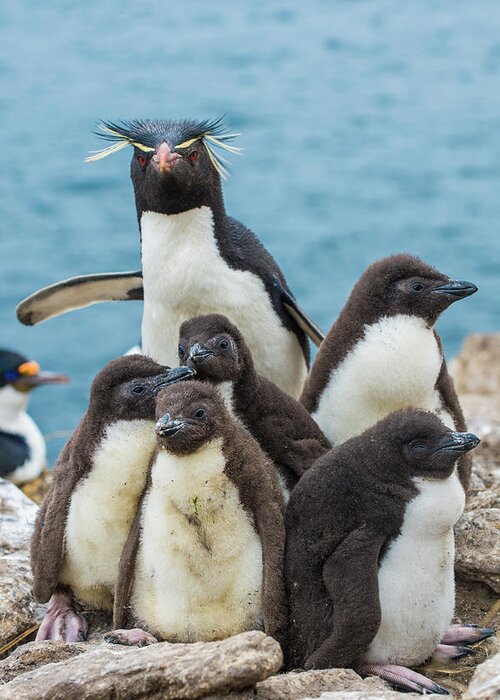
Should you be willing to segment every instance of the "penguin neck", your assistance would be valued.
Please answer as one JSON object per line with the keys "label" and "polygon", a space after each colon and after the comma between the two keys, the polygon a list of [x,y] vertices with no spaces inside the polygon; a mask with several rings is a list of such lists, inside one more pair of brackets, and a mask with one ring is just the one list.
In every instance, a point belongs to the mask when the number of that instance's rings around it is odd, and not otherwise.
{"label": "penguin neck", "polygon": [[26,412],[29,400],[29,395],[18,391],[9,385],[5,385],[0,391],[0,427],[10,425],[14,425]]}

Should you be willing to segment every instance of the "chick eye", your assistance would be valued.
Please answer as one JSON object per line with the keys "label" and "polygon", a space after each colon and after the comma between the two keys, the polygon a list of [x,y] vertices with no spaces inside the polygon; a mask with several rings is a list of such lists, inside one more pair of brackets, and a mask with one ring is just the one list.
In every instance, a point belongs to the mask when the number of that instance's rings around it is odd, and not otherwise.
{"label": "chick eye", "polygon": [[144,393],[146,389],[145,388],[144,386],[137,385],[135,386],[134,386],[132,390],[134,394],[139,395]]}
{"label": "chick eye", "polygon": [[147,161],[146,157],[144,155],[140,155],[140,153],[137,157],[137,161],[141,167],[144,167],[146,165]]}
{"label": "chick eye", "polygon": [[224,350],[228,348],[229,346],[229,342],[225,339],[221,339],[219,342],[219,347]]}
{"label": "chick eye", "polygon": [[203,409],[199,409],[195,411],[194,416],[195,418],[199,419],[203,419],[205,416],[206,415],[204,410]]}
{"label": "chick eye", "polygon": [[424,442],[418,441],[411,443],[411,449],[415,452],[420,452],[424,451],[427,447],[427,444]]}
{"label": "chick eye", "polygon": [[184,347],[180,344],[178,346],[178,354],[181,359],[184,357],[185,351]]}
{"label": "chick eye", "polygon": [[411,287],[412,291],[418,292],[423,291],[424,287],[424,285],[420,283],[416,282],[417,283],[413,283]]}
{"label": "chick eye", "polygon": [[189,159],[191,162],[195,162],[198,158],[198,151],[194,150],[192,151],[191,151],[189,155]]}

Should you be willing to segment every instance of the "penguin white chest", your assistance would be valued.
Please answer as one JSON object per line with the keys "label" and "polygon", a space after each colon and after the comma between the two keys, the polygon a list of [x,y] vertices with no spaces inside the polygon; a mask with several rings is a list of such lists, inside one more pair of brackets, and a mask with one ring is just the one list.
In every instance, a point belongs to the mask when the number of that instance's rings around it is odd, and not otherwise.
{"label": "penguin white chest", "polygon": [[392,412],[408,406],[436,412],[440,410],[440,398],[435,386],[442,364],[442,356],[432,329],[420,317],[401,314],[382,318],[378,322],[365,327],[363,336],[330,376],[313,417],[333,444],[338,444],[362,432]]}
{"label": "penguin white chest", "polygon": [[236,486],[224,474],[225,461],[220,440],[216,440],[194,454],[181,458],[161,451],[153,464],[151,489],[144,500],[141,541],[137,562],[132,599],[133,614],[154,633],[169,640],[187,642],[219,639],[259,626],[261,614],[261,595],[263,571],[261,542],[255,530],[252,518],[242,507]]}
{"label": "penguin white chest", "polygon": [[145,486],[147,471],[155,443],[154,422],[146,420],[118,421],[108,426],[104,437],[94,453],[92,471],[77,484],[70,501],[65,536],[65,555],[60,581],[71,586],[78,598],[87,604],[106,607],[112,604],[112,595],[117,577],[119,560],[141,495]]}
{"label": "penguin white chest", "polygon": [[142,326],[143,351],[158,361],[171,366],[178,365],[177,347],[179,327],[183,321],[200,314],[223,313],[238,326],[251,350],[258,372],[271,379],[287,392],[295,396],[299,396],[306,374],[306,367],[301,347],[295,335],[284,327],[274,309],[261,279],[248,271],[232,269],[221,256],[214,234],[214,223],[211,209],[205,206],[175,215],[144,212],[141,219],[143,276],[144,280],[144,310]]}
{"label": "penguin white chest", "polygon": [[378,632],[369,647],[365,658],[367,662],[393,663],[410,666],[424,662],[432,653],[452,619],[454,607],[454,539],[453,528],[464,509],[465,495],[455,470],[446,480],[415,479],[419,494],[408,504],[400,534],[390,545],[381,562],[378,574],[381,611],[381,622]]}

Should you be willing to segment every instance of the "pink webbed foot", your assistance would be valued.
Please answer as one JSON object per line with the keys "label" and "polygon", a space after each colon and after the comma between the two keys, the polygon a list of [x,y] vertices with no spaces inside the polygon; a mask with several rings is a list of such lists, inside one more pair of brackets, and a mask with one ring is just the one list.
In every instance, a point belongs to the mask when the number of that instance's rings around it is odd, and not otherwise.
{"label": "pink webbed foot", "polygon": [[449,627],[442,638],[441,643],[447,645],[473,644],[483,640],[495,634],[494,630],[489,628],[480,628],[478,625],[468,624],[463,625],[455,624]]}
{"label": "pink webbed foot", "polygon": [[104,637],[105,641],[116,644],[120,644],[130,646],[136,646],[141,647],[153,644],[158,642],[157,638],[145,631],[139,628],[135,628],[131,629],[122,629],[114,630],[105,634]]}
{"label": "pink webbed foot", "polygon": [[76,601],[69,587],[59,587],[50,599],[47,610],[36,636],[36,641],[51,640],[55,641],[76,642],[83,641],[87,638],[88,624],[82,614],[82,608]]}
{"label": "pink webbed foot", "polygon": [[467,645],[460,645],[438,644],[433,653],[432,659],[443,663],[448,663],[449,661],[458,659],[471,654],[475,653],[473,648]]}
{"label": "pink webbed foot", "polygon": [[390,664],[365,664],[360,668],[360,672],[364,675],[375,675],[385,680],[398,689],[421,694],[429,693],[449,695],[449,691],[423,675],[401,666]]}

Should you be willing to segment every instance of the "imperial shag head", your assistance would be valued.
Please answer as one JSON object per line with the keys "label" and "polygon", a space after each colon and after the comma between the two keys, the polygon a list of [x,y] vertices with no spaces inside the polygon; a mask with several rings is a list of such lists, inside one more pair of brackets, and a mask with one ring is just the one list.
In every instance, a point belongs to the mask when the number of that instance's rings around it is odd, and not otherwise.
{"label": "imperial shag head", "polygon": [[88,157],[87,161],[99,160],[130,145],[134,150],[131,165],[131,175],[134,187],[139,218],[143,210],[172,214],[205,205],[214,207],[223,202],[219,178],[227,177],[226,160],[221,154],[220,150],[238,154],[241,150],[230,143],[239,134],[229,133],[225,127],[222,118],[212,120],[134,120],[117,123],[103,122],[99,124],[97,134],[112,144]]}

